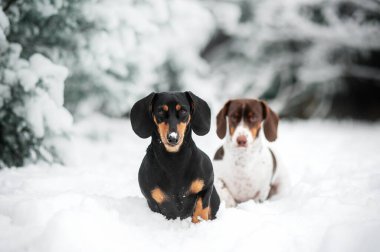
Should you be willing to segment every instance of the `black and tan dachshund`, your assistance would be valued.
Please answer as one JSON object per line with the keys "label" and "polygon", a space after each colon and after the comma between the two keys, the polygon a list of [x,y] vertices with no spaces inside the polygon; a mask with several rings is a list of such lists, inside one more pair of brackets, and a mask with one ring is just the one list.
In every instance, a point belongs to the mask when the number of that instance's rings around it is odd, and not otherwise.
{"label": "black and tan dachshund", "polygon": [[211,116],[209,105],[205,101],[190,92],[166,92],[162,93],[153,93],[135,103],[131,111],[131,122],[134,132],[142,138],[152,137],[152,141],[148,148],[139,170],[139,182],[140,188],[148,203],[151,210],[162,214],[169,219],[174,219],[178,217],[182,219],[192,216],[192,223],[199,223],[199,217],[205,220],[214,219],[219,208],[220,200],[213,184],[214,178],[212,163],[207,155],[196,146],[192,138],[192,131],[196,134],[201,136],[209,133]]}

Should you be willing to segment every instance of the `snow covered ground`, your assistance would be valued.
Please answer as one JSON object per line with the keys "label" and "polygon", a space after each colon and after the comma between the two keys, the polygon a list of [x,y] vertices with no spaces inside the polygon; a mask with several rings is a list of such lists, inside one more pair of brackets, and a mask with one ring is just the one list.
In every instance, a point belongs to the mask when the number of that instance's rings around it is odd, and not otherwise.
{"label": "snow covered ground", "polygon": [[[340,122],[331,121],[283,122],[280,127],[279,138],[276,146],[289,170],[291,185],[289,194],[280,199],[259,204],[252,202],[243,203],[234,209],[221,208],[217,220],[194,225],[188,220],[167,221],[164,217],[149,210],[140,192],[137,180],[137,172],[149,140],[139,139],[132,131],[128,120],[109,120],[99,117],[94,117],[76,125],[71,152],[73,162],[65,167],[58,165],[51,167],[44,165],[35,165],[20,169],[0,170],[0,252],[25,251],[45,252],[108,251],[273,251],[314,251],[329,252],[378,251],[380,241],[380,124],[364,124],[350,121]],[[212,157],[220,142],[213,130],[206,137],[195,137],[197,144]]]}

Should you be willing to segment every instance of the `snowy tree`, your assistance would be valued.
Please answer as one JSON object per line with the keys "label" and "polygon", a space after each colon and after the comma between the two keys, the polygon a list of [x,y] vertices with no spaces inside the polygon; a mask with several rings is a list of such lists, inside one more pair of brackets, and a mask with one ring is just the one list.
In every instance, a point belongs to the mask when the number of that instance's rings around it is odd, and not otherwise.
{"label": "snowy tree", "polygon": [[214,28],[213,16],[199,1],[184,1],[146,0],[142,1],[122,0],[49,1],[35,0],[27,2],[17,0],[7,11],[12,24],[8,40],[20,43],[24,48],[22,56],[27,57],[36,52],[46,55],[55,62],[65,65],[70,69],[70,75],[66,82],[65,105],[75,114],[87,114],[97,110],[110,115],[117,116],[124,114],[138,97],[143,96],[149,90],[173,90],[194,88],[194,85],[203,86],[209,66],[200,56],[200,52],[208,41]]}
{"label": "snowy tree", "polygon": [[20,56],[22,48],[18,43],[8,43],[6,36],[9,29],[9,22],[4,12],[0,9],[0,167],[11,166],[21,166],[29,162],[35,162],[42,159],[48,162],[60,161],[60,155],[59,142],[64,141],[71,124],[72,120],[70,113],[63,107],[63,97],[64,81],[68,74],[67,68],[53,64],[50,60],[40,54],[34,54],[27,60]]}
{"label": "snowy tree", "polygon": [[[369,100],[380,100],[379,94],[380,66],[378,59],[380,51],[380,5],[378,0],[288,0],[284,1],[270,0],[239,0],[229,2],[240,7],[241,13],[237,23],[231,23],[236,29],[221,29],[214,37],[204,55],[210,63],[214,75],[221,75],[222,90],[233,96],[261,97],[274,100],[273,104],[283,115],[300,117],[323,116],[333,113],[339,116],[347,115],[347,108],[351,114],[359,111],[352,111],[360,107],[362,115]],[[213,12],[221,19],[225,13],[223,9],[224,3],[218,8],[219,3],[215,1],[208,1]],[[360,93],[364,93],[367,102],[358,99]],[[343,99],[348,97],[352,104],[347,104],[347,99]]]}
{"label": "snowy tree", "polygon": [[[335,110],[335,114],[343,115],[348,107],[344,98],[363,90],[363,83],[368,91],[363,96],[371,95],[371,100],[377,100],[379,64],[376,57],[379,53],[379,3],[374,0],[355,1],[351,0],[239,0],[221,1],[145,0],[141,1],[125,0],[50,0],[33,0],[29,1],[10,1],[6,12],[12,25],[7,40],[22,44],[22,58],[28,58],[37,52],[70,69],[65,88],[65,106],[76,115],[84,115],[98,111],[114,116],[119,116],[127,112],[135,100],[150,91],[190,89],[206,97],[211,104],[219,104],[229,97],[260,97],[271,100],[274,107],[284,115],[301,117],[324,116]],[[354,109],[364,102],[355,100]]]}

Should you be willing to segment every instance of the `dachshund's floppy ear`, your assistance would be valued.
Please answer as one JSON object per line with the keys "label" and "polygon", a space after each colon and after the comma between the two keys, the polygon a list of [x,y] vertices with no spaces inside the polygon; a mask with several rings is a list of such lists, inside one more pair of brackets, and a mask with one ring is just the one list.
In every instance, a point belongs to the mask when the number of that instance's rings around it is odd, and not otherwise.
{"label": "dachshund's floppy ear", "polygon": [[263,122],[264,128],[264,133],[267,140],[271,142],[275,141],[277,137],[277,131],[279,119],[278,115],[270,109],[266,102],[262,101],[260,102],[262,106],[263,112],[264,124]]}
{"label": "dachshund's floppy ear", "polygon": [[219,112],[217,115],[216,119],[217,123],[217,129],[216,131],[219,138],[222,139],[226,136],[226,132],[227,128],[226,118],[230,103],[230,101],[228,101]]}
{"label": "dachshund's floppy ear", "polygon": [[191,121],[192,129],[194,133],[200,136],[206,135],[209,131],[210,130],[211,116],[211,112],[209,107],[207,103],[203,100],[189,91],[185,92],[185,93],[189,102],[191,106]]}
{"label": "dachshund's floppy ear", "polygon": [[153,92],[146,97],[136,102],[132,107],[130,116],[132,127],[135,133],[142,138],[147,138],[151,136],[154,128],[154,125],[152,117],[152,106],[153,100],[156,94],[156,93]]}

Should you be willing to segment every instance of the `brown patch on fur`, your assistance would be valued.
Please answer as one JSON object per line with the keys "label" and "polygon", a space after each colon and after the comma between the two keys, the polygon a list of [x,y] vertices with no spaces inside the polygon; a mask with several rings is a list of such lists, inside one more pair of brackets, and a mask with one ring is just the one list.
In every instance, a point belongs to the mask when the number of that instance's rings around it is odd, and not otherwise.
{"label": "brown patch on fur", "polygon": [[199,223],[200,221],[198,217],[200,217],[204,220],[209,220],[211,211],[210,207],[203,208],[202,203],[202,199],[200,196],[197,200],[196,204],[192,218],[192,223]]}
{"label": "brown patch on fur", "polygon": [[168,105],[163,105],[162,108],[164,111],[168,111],[169,109]]}
{"label": "brown patch on fur", "polygon": [[224,149],[222,145],[216,152],[214,156],[214,160],[222,160],[224,156]]}
{"label": "brown patch on fur", "polygon": [[183,144],[182,143],[182,141],[184,137],[187,126],[187,123],[183,122],[182,122],[178,124],[177,127],[177,132],[179,135],[179,145]]}
{"label": "brown patch on fur", "polygon": [[157,187],[151,191],[151,195],[154,200],[159,204],[160,204],[166,200],[167,198],[166,194],[158,187]]}
{"label": "brown patch on fur", "polygon": [[277,138],[277,131],[279,120],[279,118],[277,114],[263,101],[261,101],[261,102],[263,109],[264,121],[263,126],[264,130],[264,134],[268,141],[271,142],[275,141]]}
{"label": "brown patch on fur", "polygon": [[176,111],[178,111],[182,108],[181,105],[177,104],[175,107]]}
{"label": "brown patch on fur", "polygon": [[[269,199],[273,196],[279,193],[279,184],[277,183],[273,184],[271,184],[270,191],[268,195],[268,199]],[[272,157],[273,167],[272,176],[272,180],[275,175],[277,170],[277,160],[274,153],[271,149],[269,149]]]}
{"label": "brown patch on fur", "polygon": [[253,199],[256,200],[257,200],[260,195],[260,191],[257,191],[254,196]]}
{"label": "brown patch on fur", "polygon": [[166,137],[168,133],[169,129],[169,127],[168,123],[164,122],[160,123],[158,123],[156,117],[153,117],[154,121],[158,128],[159,133],[161,140],[165,145],[166,141]]}
{"label": "brown patch on fur", "polygon": [[190,186],[189,190],[189,194],[196,194],[198,193],[203,189],[204,185],[204,181],[200,179],[197,179],[193,181]]}
{"label": "brown patch on fur", "polygon": [[235,131],[235,128],[234,127],[230,127],[230,135],[232,136]]}
{"label": "brown patch on fur", "polygon": [[259,124],[258,127],[254,127],[250,128],[250,133],[251,131],[252,136],[254,139],[258,137],[260,129],[261,129],[261,124]]}
{"label": "brown patch on fur", "polygon": [[268,199],[269,199],[275,195],[279,193],[278,192],[279,184],[271,184],[271,186],[270,191],[268,195]]}

